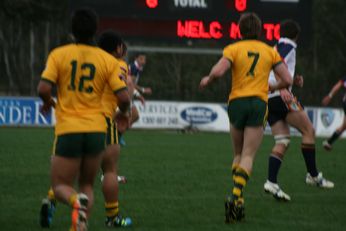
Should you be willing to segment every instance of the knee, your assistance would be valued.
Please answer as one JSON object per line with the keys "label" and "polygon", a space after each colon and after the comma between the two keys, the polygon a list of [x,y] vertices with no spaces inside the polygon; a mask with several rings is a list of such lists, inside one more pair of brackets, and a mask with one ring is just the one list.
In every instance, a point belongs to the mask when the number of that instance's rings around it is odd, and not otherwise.
{"label": "knee", "polygon": [[275,136],[274,137],[275,141],[275,145],[272,151],[275,154],[280,157],[284,157],[283,156],[288,148],[290,143],[290,136],[288,135],[277,135]]}

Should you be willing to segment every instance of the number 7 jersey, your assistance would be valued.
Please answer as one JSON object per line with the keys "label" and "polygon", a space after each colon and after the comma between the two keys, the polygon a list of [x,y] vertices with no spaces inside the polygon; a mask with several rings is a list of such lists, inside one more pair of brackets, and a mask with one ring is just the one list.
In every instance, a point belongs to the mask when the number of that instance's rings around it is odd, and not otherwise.
{"label": "number 7 jersey", "polygon": [[106,85],[108,84],[113,91],[117,91],[127,86],[120,78],[120,69],[119,62],[112,56],[99,48],[93,46],[78,44],[71,44],[54,49],[50,54],[46,63],[46,67],[41,76],[42,80],[49,81],[57,86],[56,124],[55,129],[56,135],[71,133],[96,132],[106,132],[106,125],[101,100]]}
{"label": "number 7 jersey", "polygon": [[268,100],[268,89],[269,91],[268,80],[270,71],[277,65],[282,62],[280,55],[273,48],[262,42],[257,40],[243,40],[224,47],[223,56],[231,62],[232,74],[232,84],[231,91],[229,95],[229,102],[230,100],[242,97],[258,97],[267,103]]}

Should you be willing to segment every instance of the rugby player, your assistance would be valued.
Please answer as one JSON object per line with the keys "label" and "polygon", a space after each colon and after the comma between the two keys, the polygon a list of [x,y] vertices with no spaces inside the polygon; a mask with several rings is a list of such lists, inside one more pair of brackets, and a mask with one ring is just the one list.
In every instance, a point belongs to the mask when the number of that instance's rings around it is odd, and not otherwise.
{"label": "rugby player", "polygon": [[[107,84],[115,93],[122,103],[118,105],[121,113],[125,115],[129,113],[130,100],[126,88],[119,76],[121,72],[119,63],[115,58],[99,48],[95,47],[94,38],[97,28],[98,22],[96,13],[88,8],[74,11],[71,22],[75,43],[59,47],[50,52],[45,68],[38,86],[38,94],[43,101],[42,114],[50,111],[52,106],[56,108],[55,138],[51,163],[51,183],[54,196],[58,201],[70,205],[72,209],[72,221],[71,230],[87,230],[88,215],[93,203],[93,186],[95,177],[100,167],[102,156],[101,154],[105,147],[106,129],[106,123],[101,102],[104,88]],[[57,88],[57,104],[53,99],[51,94],[54,84]],[[73,188],[76,180],[78,184],[79,191]]]}
{"label": "rugby player", "polygon": [[[315,154],[315,132],[312,124],[302,106],[294,96],[291,91],[292,87],[275,91],[269,94],[268,106],[269,110],[268,121],[272,131],[275,140],[275,144],[269,157],[268,176],[267,180],[264,185],[265,192],[272,194],[277,200],[290,201],[290,196],[281,189],[278,184],[277,177],[285,154],[289,146],[290,140],[290,133],[289,126],[296,128],[302,135],[301,151],[306,165],[307,173],[305,181],[309,185],[314,185],[323,188],[334,188],[334,183],[324,178],[317,168]],[[291,76],[294,76],[296,61],[296,44],[300,31],[299,25],[294,20],[286,20],[281,23],[280,32],[282,36],[275,47],[281,56],[287,66]],[[303,87],[303,77],[296,74],[294,81],[297,86]],[[271,71],[269,82],[275,85],[276,79],[276,74]]]}
{"label": "rugby player", "polygon": [[[261,21],[255,13],[245,13],[241,15],[238,23],[242,40],[228,46],[223,49],[223,56],[212,68],[208,76],[202,78],[200,85],[200,89],[204,89],[218,78],[222,77],[228,69],[232,69],[232,87],[229,96],[229,101],[228,113],[231,125],[230,127],[233,144],[234,155],[232,167],[233,182],[234,184],[231,195],[227,197],[225,204],[225,211],[226,223],[240,221],[244,218],[244,201],[243,190],[250,177],[255,156],[262,140],[264,127],[266,123],[267,109],[268,90],[275,90],[287,87],[292,83],[292,79],[286,67],[282,62],[280,55],[271,47],[260,41],[259,41],[262,25]],[[268,80],[269,74],[272,69],[277,73],[279,81],[274,84],[269,85]]]}

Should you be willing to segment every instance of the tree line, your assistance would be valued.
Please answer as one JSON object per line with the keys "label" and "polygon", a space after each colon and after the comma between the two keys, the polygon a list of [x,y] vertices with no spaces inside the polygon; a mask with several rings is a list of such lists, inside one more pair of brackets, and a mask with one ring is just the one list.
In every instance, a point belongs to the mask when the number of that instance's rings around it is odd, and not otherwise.
{"label": "tree line", "polygon": [[[45,63],[48,53],[52,48],[70,41],[69,28],[69,0],[1,0],[0,5],[0,95],[14,95],[31,96],[36,95],[36,86]],[[344,18],[346,6],[346,2],[342,0],[314,0],[312,7],[311,40],[304,47],[300,47],[298,41],[297,56],[297,72],[304,76],[304,89],[293,89],[305,105],[318,106],[323,97],[337,80],[346,75],[346,22]],[[153,94],[150,99],[162,100],[226,102],[230,84],[229,78],[222,79],[214,86],[202,94],[198,90],[199,79],[208,72],[213,64],[219,59],[220,55],[204,55],[161,53],[147,53],[148,61],[141,79],[141,84],[153,87]],[[339,100],[334,100],[332,106],[339,106]],[[129,61],[132,61],[134,53],[129,52]]]}

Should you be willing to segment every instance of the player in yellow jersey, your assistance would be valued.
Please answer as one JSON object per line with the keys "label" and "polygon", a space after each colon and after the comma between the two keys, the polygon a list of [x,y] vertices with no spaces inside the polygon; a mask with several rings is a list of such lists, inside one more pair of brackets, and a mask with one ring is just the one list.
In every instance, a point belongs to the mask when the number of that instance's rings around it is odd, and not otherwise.
{"label": "player in yellow jersey", "polygon": [[[130,99],[125,86],[120,84],[120,67],[118,61],[113,57],[93,44],[98,22],[96,14],[92,10],[86,9],[81,9],[74,12],[72,19],[72,30],[76,43],[56,48],[50,53],[38,87],[38,93],[43,101],[42,112],[46,114],[54,105],[56,109],[56,118],[54,150],[54,155],[51,160],[51,185],[57,200],[70,205],[72,209],[72,223],[71,230],[87,230],[87,224],[88,214],[93,204],[93,185],[95,177],[100,167],[101,153],[105,147],[106,122],[101,103],[104,88],[107,84],[115,92],[122,103],[118,105],[121,112],[127,114],[129,109]],[[51,95],[53,85],[57,85],[57,100],[56,107]],[[74,181],[78,181],[79,193],[74,188]]]}
{"label": "player in yellow jersey", "polygon": [[[233,183],[232,195],[227,198],[225,204],[226,223],[238,221],[244,219],[244,203],[243,190],[251,174],[254,158],[263,138],[263,131],[267,117],[267,111],[268,91],[284,88],[292,84],[292,79],[286,67],[281,61],[280,55],[271,47],[258,40],[260,35],[262,25],[260,20],[256,14],[252,13],[245,13],[240,17],[239,24],[240,32],[242,36],[242,40],[226,47],[223,52],[223,56],[212,68],[208,76],[202,78],[200,85],[200,89],[204,89],[218,78],[222,77],[228,69],[232,69],[232,87],[229,96],[229,107],[228,112],[231,125],[230,129],[232,137],[234,154],[232,167]],[[272,69],[277,73],[279,81],[274,85],[269,86],[268,82],[269,74]]]}
{"label": "player in yellow jersey", "polygon": [[[117,125],[115,121],[115,116],[121,116],[121,114],[116,114],[118,103],[117,99],[110,88],[111,87],[106,87],[102,99],[102,103],[108,126],[107,139],[107,147],[102,161],[103,181],[102,189],[105,201],[106,219],[105,225],[109,227],[126,226],[131,225],[131,218],[124,218],[119,215],[118,190],[118,173],[117,169],[118,159],[120,152],[120,147],[118,137]],[[121,71],[121,77],[123,81],[123,84],[126,84],[128,72],[126,63],[122,59],[126,53],[126,45],[118,35],[113,31],[106,31],[101,34],[98,41],[99,47],[111,54],[118,60]],[[125,119],[129,125],[130,121],[125,117]]]}
{"label": "player in yellow jersey", "polygon": [[[118,202],[118,191],[117,172],[116,168],[120,151],[120,147],[118,141],[117,125],[114,121],[115,113],[120,100],[115,93],[111,90],[110,86],[106,86],[103,93],[102,100],[103,111],[106,118],[107,126],[106,141],[107,147],[103,156],[101,166],[103,173],[102,180],[103,184],[102,189],[105,198],[106,224],[108,227],[117,226],[129,226],[132,222],[130,218],[124,218],[119,215]],[[99,47],[114,56],[119,61],[120,73],[119,78],[120,76],[121,81],[117,81],[119,90],[126,87],[127,72],[127,64],[123,61],[120,58],[126,54],[126,45],[116,33],[111,31],[103,32],[99,39]],[[48,196],[43,201],[40,214],[40,222],[42,227],[49,227],[52,222],[52,219],[55,211],[56,203],[54,193],[51,188],[48,192]],[[124,119],[129,123],[129,118],[125,117]]]}

